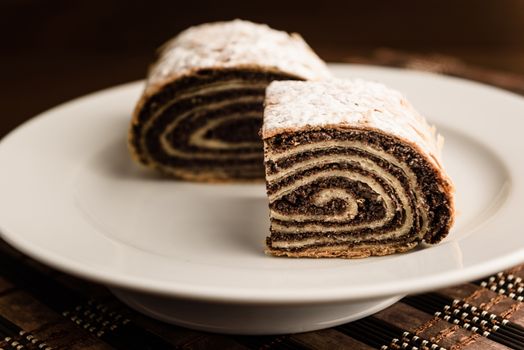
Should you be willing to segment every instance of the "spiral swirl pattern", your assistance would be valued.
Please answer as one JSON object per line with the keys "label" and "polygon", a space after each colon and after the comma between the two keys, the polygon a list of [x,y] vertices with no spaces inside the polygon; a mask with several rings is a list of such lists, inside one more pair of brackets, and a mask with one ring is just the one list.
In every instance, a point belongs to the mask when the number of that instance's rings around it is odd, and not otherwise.
{"label": "spiral swirl pattern", "polygon": [[288,74],[276,72],[237,69],[207,70],[199,70],[193,75],[184,77],[164,86],[161,90],[151,97],[140,107],[131,129],[130,145],[140,162],[177,177],[192,180],[262,179],[264,175],[262,153],[262,143],[259,134],[262,122],[264,91],[271,80],[298,79]]}
{"label": "spiral swirl pattern", "polygon": [[271,234],[267,241],[269,253],[276,255],[321,257],[325,256],[364,257],[372,255],[383,255],[410,250],[423,241],[430,243],[438,242],[447,234],[451,221],[452,204],[443,189],[450,186],[433,165],[414,147],[403,141],[377,131],[354,128],[338,128],[329,130],[312,130],[274,136],[265,140],[265,163],[271,222]]}

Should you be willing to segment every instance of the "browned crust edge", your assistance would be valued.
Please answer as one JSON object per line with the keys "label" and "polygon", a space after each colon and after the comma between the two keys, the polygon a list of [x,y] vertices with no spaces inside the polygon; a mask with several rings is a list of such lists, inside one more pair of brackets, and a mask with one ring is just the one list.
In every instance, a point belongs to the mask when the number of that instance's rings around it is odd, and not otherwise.
{"label": "browned crust edge", "polygon": [[351,247],[346,245],[327,247],[310,248],[299,251],[290,251],[274,249],[267,247],[264,253],[277,257],[308,258],[333,258],[356,259],[360,259],[375,256],[382,256],[406,252],[415,248],[418,244],[418,242],[412,242],[402,246],[394,245],[387,245],[373,246],[371,245],[355,247]]}
{"label": "browned crust edge", "polygon": [[194,182],[211,183],[219,184],[236,183],[243,183],[247,184],[258,183],[264,183],[265,180],[262,178],[245,179],[241,178],[231,177],[226,174],[219,175],[218,177],[216,173],[214,174],[208,172],[204,172],[199,174],[187,172],[181,172],[174,169],[162,168],[157,167],[153,164],[154,165],[145,165],[141,162],[137,162],[145,168],[149,168],[153,169],[169,178],[174,179]]}

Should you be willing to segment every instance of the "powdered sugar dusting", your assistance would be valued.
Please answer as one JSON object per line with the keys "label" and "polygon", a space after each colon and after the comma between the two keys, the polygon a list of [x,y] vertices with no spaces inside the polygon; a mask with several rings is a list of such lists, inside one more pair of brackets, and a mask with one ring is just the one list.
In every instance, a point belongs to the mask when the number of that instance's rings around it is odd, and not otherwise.
{"label": "powdered sugar dusting", "polygon": [[191,27],[166,43],[161,50],[159,59],[150,70],[147,87],[153,87],[167,80],[171,80],[202,68],[228,68],[240,66],[257,66],[267,69],[273,69],[298,76],[307,79],[315,80],[330,77],[330,74],[324,62],[318,57],[298,34],[289,34],[285,32],[274,30],[265,25],[236,19],[232,21],[211,23]]}
{"label": "powdered sugar dusting", "polygon": [[267,138],[284,131],[298,130],[309,127],[317,127],[337,125],[376,129],[407,140],[419,146],[423,150],[437,158],[435,161],[439,167],[438,162],[442,140],[441,136],[437,137],[435,128],[430,126],[426,121],[398,91],[389,88],[382,84],[359,79],[351,80],[332,79],[328,81],[318,82],[286,81],[276,81],[271,83],[266,90],[266,95],[264,116],[263,137]]}

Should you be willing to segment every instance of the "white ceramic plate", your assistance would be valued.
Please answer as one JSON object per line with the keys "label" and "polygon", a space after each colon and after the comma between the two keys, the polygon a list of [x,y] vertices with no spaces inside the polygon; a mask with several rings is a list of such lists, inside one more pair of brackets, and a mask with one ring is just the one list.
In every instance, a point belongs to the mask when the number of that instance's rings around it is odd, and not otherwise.
{"label": "white ceramic plate", "polygon": [[126,135],[131,112],[142,88],[141,82],[119,86],[72,101],[40,115],[15,130],[0,143],[0,225],[2,237],[17,248],[35,258],[67,272],[113,286],[116,294],[133,307],[164,320],[206,330],[242,333],[277,333],[322,328],[357,318],[389,305],[402,295],[441,287],[478,278],[524,261],[524,236],[520,222],[524,205],[524,141],[521,131],[524,127],[524,99],[516,95],[469,81],[412,71],[352,65],[331,65],[338,77],[361,77],[381,81],[404,92],[414,105],[435,124],[446,139],[444,163],[456,185],[457,221],[449,237],[439,245],[399,255],[361,260],[272,258],[262,254],[269,225],[264,185],[216,185],[187,183],[167,180],[138,167],[129,158],[126,147]]}

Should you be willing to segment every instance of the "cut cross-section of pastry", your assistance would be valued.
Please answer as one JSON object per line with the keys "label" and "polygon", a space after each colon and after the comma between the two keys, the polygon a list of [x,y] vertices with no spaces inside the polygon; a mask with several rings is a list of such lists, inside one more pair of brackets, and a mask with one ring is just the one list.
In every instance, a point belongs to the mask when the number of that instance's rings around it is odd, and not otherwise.
{"label": "cut cross-section of pastry", "polygon": [[134,158],[143,164],[182,179],[199,181],[262,180],[264,176],[262,142],[259,135],[262,121],[264,90],[271,81],[288,79],[311,80],[321,79],[331,76],[327,68],[299,35],[274,30],[265,25],[239,20],[230,21],[205,24],[189,28],[165,44],[161,50],[158,61],[151,67],[143,94],[136,107],[130,130],[129,145]]}
{"label": "cut cross-section of pastry", "polygon": [[332,257],[359,258],[408,251],[422,242],[437,243],[447,235],[454,219],[453,186],[442,166],[440,152],[443,140],[414,109],[401,94],[378,83],[359,80],[333,80],[324,82],[278,81],[269,85],[265,102],[263,133],[266,177],[271,222],[270,235],[267,239],[267,252],[273,255],[296,257]]}

